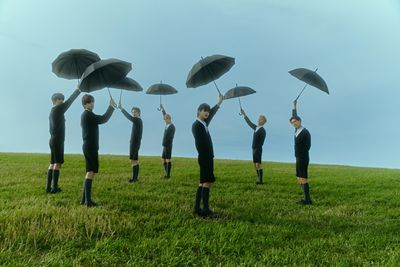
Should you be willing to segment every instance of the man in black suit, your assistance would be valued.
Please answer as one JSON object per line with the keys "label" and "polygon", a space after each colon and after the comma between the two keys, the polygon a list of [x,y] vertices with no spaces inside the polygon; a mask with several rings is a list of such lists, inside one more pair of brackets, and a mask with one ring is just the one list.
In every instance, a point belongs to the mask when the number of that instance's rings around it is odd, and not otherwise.
{"label": "man in black suit", "polygon": [[[61,167],[64,162],[64,152],[65,130],[65,113],[80,93],[80,90],[77,88],[71,96],[64,102],[64,95],[60,93],[56,93],[52,95],[53,106],[50,113],[49,120],[49,131],[51,136],[49,143],[51,154],[50,164],[48,168],[47,175],[46,193],[57,193],[62,190],[58,187],[58,183],[60,172]],[[51,188],[52,180],[53,182],[53,188]]]}
{"label": "man in black suit", "polygon": [[136,107],[133,107],[130,114],[123,108],[121,102],[119,102],[118,107],[127,119],[132,122],[132,126],[130,144],[130,155],[129,157],[131,162],[132,170],[132,176],[129,182],[134,183],[138,181],[139,167],[139,163],[138,159],[139,157],[138,153],[140,148],[141,142],[142,137],[143,127],[142,119],[140,118],[141,114],[140,108]]}
{"label": "man in black suit", "polygon": [[[195,140],[195,144],[198,154],[198,162],[200,169],[200,182],[196,194],[195,204],[193,212],[196,215],[207,217],[215,217],[209,206],[209,195],[210,189],[215,180],[213,162],[214,155],[213,150],[213,146],[208,127],[212,119],[218,110],[223,101],[223,96],[220,94],[218,103],[211,109],[208,104],[204,103],[199,106],[197,110],[197,118],[192,127],[192,132]],[[201,199],[203,202],[203,209],[200,208]]]}
{"label": "man in black suit", "polygon": [[162,112],[165,123],[166,124],[164,132],[162,144],[163,148],[162,155],[162,160],[165,171],[165,176],[163,177],[167,179],[170,178],[170,174],[172,166],[171,158],[172,156],[172,150],[173,140],[175,132],[175,127],[173,123],[171,122],[171,118],[170,114],[166,113],[166,112],[162,104],[160,104],[160,108]]}
{"label": "man in black suit", "polygon": [[261,163],[262,163],[262,148],[266,136],[266,132],[263,126],[267,122],[267,118],[263,115],[260,115],[258,119],[258,127],[256,124],[252,123],[250,119],[248,117],[243,109],[241,109],[241,115],[243,115],[246,122],[254,131],[252,145],[253,161],[257,174],[258,178],[257,185],[262,185],[263,183],[263,171]]}
{"label": "man in black suit", "polygon": [[98,153],[99,145],[99,129],[98,125],[106,123],[110,118],[116,106],[115,102],[111,97],[110,101],[109,106],[106,112],[102,115],[97,115],[93,113],[94,105],[94,97],[86,93],[82,98],[82,104],[84,108],[84,111],[81,116],[81,121],[83,144],[83,152],[85,157],[86,165],[86,174],[85,178],[81,203],[82,205],[86,203],[88,207],[93,207],[98,205],[91,199],[92,182],[96,173],[98,173],[99,165]]}
{"label": "man in black suit", "polygon": [[311,136],[308,130],[302,126],[301,122],[301,118],[297,114],[297,103],[296,99],[293,103],[292,117],[290,118],[290,122],[295,129],[295,134],[294,138],[295,146],[296,168],[296,175],[299,183],[303,191],[304,195],[304,199],[298,201],[298,204],[305,205],[309,205],[313,203],[310,196],[308,180],[309,151],[311,146]]}

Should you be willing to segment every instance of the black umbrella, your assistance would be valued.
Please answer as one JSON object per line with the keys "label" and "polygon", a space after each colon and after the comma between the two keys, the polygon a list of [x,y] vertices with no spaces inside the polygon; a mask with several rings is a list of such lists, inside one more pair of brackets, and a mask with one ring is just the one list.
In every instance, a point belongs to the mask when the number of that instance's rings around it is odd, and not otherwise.
{"label": "black umbrella", "polygon": [[[242,108],[240,98],[240,97],[252,94],[257,92],[255,90],[249,87],[245,86],[237,86],[231,89],[230,89],[225,93],[224,98],[225,99],[238,98],[240,107],[241,110]],[[241,115],[241,113],[238,114]]]}
{"label": "black umbrella", "polygon": [[82,75],[88,66],[100,60],[100,57],[95,53],[85,49],[71,49],[60,54],[52,63],[52,71],[59,77],[67,79],[79,79]]}
{"label": "black umbrella", "polygon": [[92,64],[86,69],[81,78],[80,82],[78,86],[82,92],[90,92],[101,89],[106,87],[110,87],[114,84],[124,79],[129,72],[132,68],[131,63],[117,59],[108,59],[104,60],[101,60]]}
{"label": "black umbrella", "polygon": [[222,95],[215,81],[217,79],[230,70],[235,63],[235,59],[232,57],[221,55],[214,55],[203,58],[194,65],[187,76],[186,85],[189,88],[195,88],[207,84],[212,81],[214,84],[219,94]]}
{"label": "black umbrella", "polygon": [[[146,92],[146,94],[160,95],[160,107],[162,103],[161,98],[162,95],[167,95],[176,94],[178,91],[173,87],[167,84],[160,82],[161,83],[154,84],[149,87]],[[159,108],[158,110],[160,110]]]}
{"label": "black umbrella", "polygon": [[329,94],[329,91],[327,85],[321,76],[320,76],[316,73],[318,69],[318,68],[314,71],[304,68],[299,68],[289,71],[289,73],[300,80],[305,82],[306,83],[299,95],[297,96],[296,101],[299,98],[307,86],[308,84],[315,87],[320,90]]}
{"label": "black umbrella", "polygon": [[139,83],[131,78],[127,77],[125,77],[125,78],[109,86],[109,87],[114,88],[121,89],[120,94],[120,100],[118,101],[121,101],[122,94],[122,90],[133,91],[137,92],[142,91],[143,91],[143,89]]}

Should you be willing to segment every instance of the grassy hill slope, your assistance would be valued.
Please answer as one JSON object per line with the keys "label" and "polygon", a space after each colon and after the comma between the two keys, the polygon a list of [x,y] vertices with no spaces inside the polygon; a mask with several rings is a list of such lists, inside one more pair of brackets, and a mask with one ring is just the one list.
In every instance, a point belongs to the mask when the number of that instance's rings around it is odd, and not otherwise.
{"label": "grassy hill slope", "polygon": [[83,155],[67,155],[60,179],[61,193],[56,195],[44,193],[46,170],[49,156],[38,154],[18,154],[0,153],[0,264],[37,266],[50,265],[134,265],[141,266],[208,265],[212,266],[331,265],[340,266],[369,265],[394,266],[400,262],[400,178],[400,170],[380,169],[325,165],[310,165],[311,192],[315,205],[305,207],[294,204],[302,195],[294,176],[294,164],[264,163],[266,185],[256,186],[256,175],[250,161],[215,160],[216,184],[212,191],[210,201],[212,208],[222,216],[217,220],[204,219],[192,216],[191,212],[198,180],[197,159],[173,158],[172,178],[168,180],[161,179],[162,167],[159,157],[141,157],[140,177],[138,184],[129,184],[131,169],[127,157],[100,155],[100,172],[95,178],[93,189],[93,199],[102,206],[92,209],[79,205],[85,171]]}

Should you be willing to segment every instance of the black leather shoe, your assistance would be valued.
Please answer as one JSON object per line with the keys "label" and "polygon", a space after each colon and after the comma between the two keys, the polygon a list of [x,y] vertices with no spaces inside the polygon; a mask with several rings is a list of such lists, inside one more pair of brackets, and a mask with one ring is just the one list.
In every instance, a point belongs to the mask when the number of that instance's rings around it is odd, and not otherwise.
{"label": "black leather shoe", "polygon": [[61,188],[53,188],[50,192],[51,194],[55,194],[61,192],[62,191]]}
{"label": "black leather shoe", "polygon": [[311,205],[312,203],[311,199],[310,201],[301,200],[297,202],[297,204],[302,205]]}

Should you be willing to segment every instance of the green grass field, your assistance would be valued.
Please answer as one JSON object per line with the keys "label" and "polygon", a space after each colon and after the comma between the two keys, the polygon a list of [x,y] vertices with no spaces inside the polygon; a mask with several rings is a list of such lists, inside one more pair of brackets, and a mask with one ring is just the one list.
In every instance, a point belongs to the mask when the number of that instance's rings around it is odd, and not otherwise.
{"label": "green grass field", "polygon": [[0,153],[0,265],[41,266],[119,266],[123,265],[144,266],[373,266],[400,266],[400,170],[380,169],[327,165],[310,165],[310,183],[314,206],[298,206],[295,202],[303,196],[294,178],[294,164],[263,163],[267,185],[255,186],[256,174],[250,161],[215,160],[215,171],[217,181],[210,197],[211,208],[222,216],[219,220],[202,219],[191,214],[198,178],[197,159],[174,158],[171,180],[161,179],[162,167],[159,157],[141,157],[140,177],[138,184],[129,184],[131,169],[127,157],[100,155],[100,173],[96,176],[93,187],[93,198],[101,207],[89,209],[79,204],[85,172],[83,155],[67,155],[60,177],[60,185],[63,190],[60,194],[46,194],[44,190],[46,169],[48,165],[49,156],[40,154],[12,154]]}

